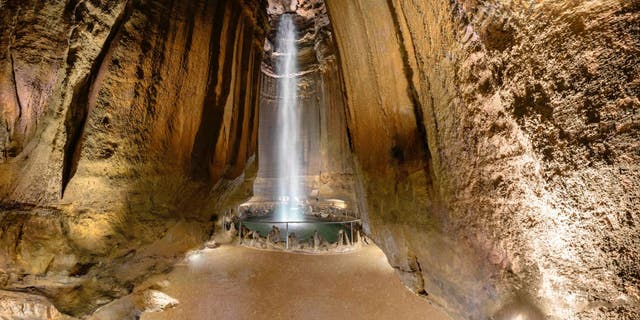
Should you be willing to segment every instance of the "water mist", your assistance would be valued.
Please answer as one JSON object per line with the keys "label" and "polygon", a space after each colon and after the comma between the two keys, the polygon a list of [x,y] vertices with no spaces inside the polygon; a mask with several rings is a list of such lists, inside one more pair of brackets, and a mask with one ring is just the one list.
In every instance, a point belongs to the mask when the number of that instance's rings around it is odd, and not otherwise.
{"label": "water mist", "polygon": [[279,99],[277,109],[277,180],[277,198],[282,203],[278,207],[276,214],[279,218],[287,221],[298,220],[301,215],[298,209],[298,203],[304,196],[301,184],[301,175],[300,130],[299,112],[297,102],[297,80],[298,66],[297,62],[296,31],[292,14],[283,14],[279,23],[276,41],[276,51],[277,55],[275,70],[279,77],[278,81]]}

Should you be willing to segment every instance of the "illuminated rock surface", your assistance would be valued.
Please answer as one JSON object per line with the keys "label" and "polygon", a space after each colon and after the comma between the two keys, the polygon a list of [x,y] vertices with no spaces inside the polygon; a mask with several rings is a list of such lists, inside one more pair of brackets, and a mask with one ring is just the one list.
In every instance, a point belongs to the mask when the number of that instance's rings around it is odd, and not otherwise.
{"label": "illuminated rock surface", "polygon": [[5,291],[24,291],[11,297],[11,305],[33,304],[37,310],[58,310],[72,316],[87,316],[100,306],[130,295],[149,275],[165,272],[190,249],[201,245],[211,234],[213,215],[251,197],[252,177],[256,175],[259,108],[277,100],[269,72],[269,17],[297,9],[306,38],[299,49],[303,75],[301,99],[318,115],[318,143],[307,149],[323,156],[315,165],[326,193],[352,198],[363,215],[366,233],[378,243],[405,284],[456,319],[512,318],[521,315],[554,319],[640,319],[640,54],[640,5],[638,1],[466,0],[440,1],[366,0],[328,1],[326,9],[319,0],[305,2],[237,0],[201,1],[130,0],[64,1],[9,0],[0,2],[0,286]]}
{"label": "illuminated rock surface", "polygon": [[73,319],[62,314],[48,301],[44,297],[22,293],[8,292],[2,292],[0,295],[0,319],[5,319],[9,320],[18,319],[33,320],[37,319],[48,320],[71,320]]}
{"label": "illuminated rock surface", "polygon": [[348,127],[366,197],[358,197],[366,210],[368,230],[396,267],[407,272],[405,279],[459,319],[485,319],[517,298],[553,319],[632,319],[640,317],[640,231],[639,110],[640,104],[640,4],[636,1],[535,1],[532,8],[529,1],[410,1],[359,0],[327,2],[338,45],[348,101]]}
{"label": "illuminated rock surface", "polygon": [[0,217],[0,283],[5,290],[34,290],[50,299],[60,311],[77,316],[92,312],[97,307],[130,292],[139,281],[150,274],[167,270],[184,252],[206,240],[212,228],[211,218],[224,204],[224,200],[241,181],[245,166],[254,158],[257,136],[257,103],[266,14],[252,1],[221,1],[197,2],[151,1],[1,1],[0,6],[0,68],[1,134],[0,192],[3,211]]}

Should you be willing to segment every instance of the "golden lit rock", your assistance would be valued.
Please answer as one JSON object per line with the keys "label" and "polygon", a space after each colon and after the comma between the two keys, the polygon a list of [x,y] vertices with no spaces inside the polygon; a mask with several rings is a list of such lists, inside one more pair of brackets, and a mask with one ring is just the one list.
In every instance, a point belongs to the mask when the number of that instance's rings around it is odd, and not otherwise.
{"label": "golden lit rock", "polygon": [[63,319],[112,316],[133,317],[174,305],[174,299],[147,285],[153,277],[165,277],[193,249],[219,250],[243,236],[237,232],[240,203],[273,198],[276,163],[276,111],[279,99],[276,42],[278,22],[283,14],[292,15],[295,26],[298,69],[296,99],[301,109],[305,189],[316,202],[339,200],[362,219],[363,244],[372,238],[407,288],[454,319],[640,319],[640,129],[640,5],[637,1],[493,0],[412,1],[396,0],[219,0],[215,1],[117,0],[76,1],[0,0],[0,318]]}

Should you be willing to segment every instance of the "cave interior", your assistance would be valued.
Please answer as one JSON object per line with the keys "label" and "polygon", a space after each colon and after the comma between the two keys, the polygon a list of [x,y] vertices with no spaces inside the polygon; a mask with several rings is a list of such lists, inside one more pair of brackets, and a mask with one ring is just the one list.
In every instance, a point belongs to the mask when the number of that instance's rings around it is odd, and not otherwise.
{"label": "cave interior", "polygon": [[[216,319],[333,318],[350,310],[352,319],[426,319],[561,320],[640,319],[640,2],[633,0],[418,0],[196,0],[3,0],[0,7],[0,319]],[[293,102],[297,111],[299,176],[308,211],[340,226],[320,234],[287,226],[241,220],[247,212],[260,212],[278,202],[282,171],[280,117],[284,79],[295,79]],[[285,56],[278,48],[278,29],[284,16],[295,25],[295,75],[283,74],[278,65]]]}

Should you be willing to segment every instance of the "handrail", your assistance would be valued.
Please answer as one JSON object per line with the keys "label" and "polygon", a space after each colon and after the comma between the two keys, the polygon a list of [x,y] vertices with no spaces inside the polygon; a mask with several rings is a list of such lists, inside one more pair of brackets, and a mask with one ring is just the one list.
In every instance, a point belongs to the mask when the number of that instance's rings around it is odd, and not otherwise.
{"label": "handrail", "polygon": [[247,223],[270,224],[285,224],[285,239],[286,243],[285,248],[289,250],[289,224],[303,223],[320,224],[349,224],[350,234],[349,240],[353,242],[353,235],[354,237],[353,228],[353,224],[356,223],[361,222],[361,219],[355,218],[351,220],[339,221],[321,221],[323,220],[315,221],[272,221],[264,220],[248,221],[245,219],[241,219],[237,222],[239,223],[238,232],[239,239],[242,243],[242,226],[243,222]]}
{"label": "handrail", "polygon": [[251,220],[241,219],[240,221],[247,223],[272,223],[276,224],[293,223],[302,223],[323,224],[338,224],[355,222],[359,222],[362,220],[360,219],[356,219],[340,221],[321,221],[323,220],[315,221],[281,221],[259,220]]}

